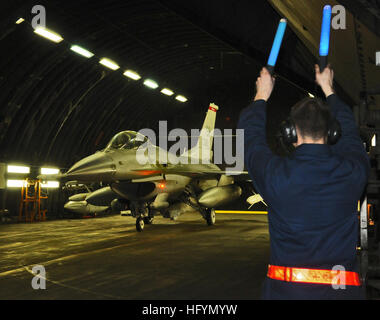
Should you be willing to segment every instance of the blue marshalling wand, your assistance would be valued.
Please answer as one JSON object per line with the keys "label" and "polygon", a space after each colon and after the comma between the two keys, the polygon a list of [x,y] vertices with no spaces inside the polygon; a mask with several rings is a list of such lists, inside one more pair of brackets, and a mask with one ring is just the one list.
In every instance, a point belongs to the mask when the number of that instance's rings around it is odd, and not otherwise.
{"label": "blue marshalling wand", "polygon": [[326,5],[323,10],[323,16],[321,30],[320,44],[319,48],[320,62],[319,61],[320,72],[323,72],[327,65],[328,61],[329,46],[330,40],[331,17],[332,13],[332,9],[330,5]]}
{"label": "blue marshalling wand", "polygon": [[283,19],[280,20],[275,37],[270,54],[266,67],[271,74],[273,74],[275,65],[277,60],[286,28],[287,24],[287,20],[283,18]]}

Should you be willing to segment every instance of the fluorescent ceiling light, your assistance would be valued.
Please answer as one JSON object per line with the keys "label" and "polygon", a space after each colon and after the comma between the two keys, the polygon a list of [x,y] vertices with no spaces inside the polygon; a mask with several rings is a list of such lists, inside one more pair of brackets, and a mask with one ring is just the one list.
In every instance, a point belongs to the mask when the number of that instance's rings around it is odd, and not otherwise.
{"label": "fluorescent ceiling light", "polygon": [[41,174],[49,175],[50,174],[57,174],[59,173],[59,169],[57,168],[46,168],[42,167],[40,173],[41,171]]}
{"label": "fluorescent ceiling light", "polygon": [[372,147],[376,147],[376,134],[374,134],[371,140],[371,145]]}
{"label": "fluorescent ceiling light", "polygon": [[20,18],[14,23],[19,24],[20,24],[25,21],[23,18]]}
{"label": "fluorescent ceiling light", "polygon": [[79,46],[75,45],[72,45],[70,49],[75,52],[87,58],[90,58],[94,56],[95,55],[91,52]]}
{"label": "fluorescent ceiling light", "polygon": [[144,85],[153,89],[155,89],[159,86],[158,85],[155,81],[148,79],[147,78],[144,82]]}
{"label": "fluorescent ceiling light", "polygon": [[177,95],[175,99],[181,102],[186,102],[188,99],[185,97],[181,95]]}
{"label": "fluorescent ceiling light", "polygon": [[7,180],[7,187],[14,187],[19,188],[23,187],[25,182],[23,181],[25,180]]}
{"label": "fluorescent ceiling light", "polygon": [[161,90],[161,94],[162,93],[166,95],[171,96],[175,93],[173,91],[167,88],[165,88]]}
{"label": "fluorescent ceiling light", "polygon": [[41,183],[41,187],[46,188],[59,188],[59,181],[45,181]]}
{"label": "fluorescent ceiling light", "polygon": [[8,165],[7,170],[8,173],[30,173],[30,167],[22,166]]}
{"label": "fluorescent ceiling light", "polygon": [[315,97],[313,94],[309,93],[308,92],[308,96],[312,98],[316,98]]}
{"label": "fluorescent ceiling light", "polygon": [[58,43],[62,41],[63,39],[60,35],[52,31],[45,28],[39,27],[38,27],[34,30],[34,34],[35,33],[52,41],[56,43]]}
{"label": "fluorescent ceiling light", "polygon": [[126,70],[124,73],[124,75],[134,80],[138,80],[141,79],[141,76],[137,73],[131,70]]}
{"label": "fluorescent ceiling light", "polygon": [[106,58],[102,58],[99,62],[101,64],[113,70],[116,70],[120,68],[115,62],[111,60]]}

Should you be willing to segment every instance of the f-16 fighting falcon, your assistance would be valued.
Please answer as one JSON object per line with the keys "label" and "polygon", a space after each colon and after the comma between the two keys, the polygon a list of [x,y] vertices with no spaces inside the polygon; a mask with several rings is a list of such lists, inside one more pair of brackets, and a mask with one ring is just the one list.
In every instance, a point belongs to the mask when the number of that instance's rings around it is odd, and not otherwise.
{"label": "f-16 fighting falcon", "polygon": [[[104,184],[108,184],[110,188],[116,195],[116,200],[112,201],[112,209],[120,211],[130,209],[132,215],[136,220],[136,231],[142,231],[145,224],[150,224],[157,213],[166,218],[176,219],[189,206],[197,210],[210,226],[215,224],[215,208],[236,200],[242,193],[241,187],[235,183],[237,172],[232,175],[206,160],[211,160],[216,114],[218,107],[214,104],[210,104],[197,143],[192,149],[181,152],[179,163],[175,164],[171,162],[163,163],[159,159],[170,157],[168,151],[156,145],[146,136],[134,131],[123,131],[115,135],[104,149],[83,159],[76,163],[64,174],[62,178],[84,182],[100,181]],[[88,195],[85,200],[89,204],[99,206],[103,205],[108,206],[109,202],[103,203],[104,196],[102,192],[109,192],[108,189],[101,189]],[[239,172],[247,178],[250,179],[246,172]],[[189,161],[181,161],[185,159]]]}

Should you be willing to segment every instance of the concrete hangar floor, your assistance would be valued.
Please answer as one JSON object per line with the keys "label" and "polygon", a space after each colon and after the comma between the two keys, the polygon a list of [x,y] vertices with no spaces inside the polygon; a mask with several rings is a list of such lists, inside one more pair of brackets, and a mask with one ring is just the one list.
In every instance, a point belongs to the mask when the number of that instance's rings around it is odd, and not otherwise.
{"label": "concrete hangar floor", "polygon": [[[143,233],[135,231],[135,219],[116,215],[91,219],[81,219],[59,220],[28,224],[0,225],[0,246],[2,258],[0,264],[0,299],[166,299],[170,300],[183,299],[259,299],[269,260],[269,240],[267,215],[235,214],[217,214],[217,223],[209,228],[199,214],[194,212],[182,215],[175,221],[156,217],[153,225],[147,225]],[[33,275],[32,268],[36,265],[41,265],[45,268],[46,290],[35,290],[32,286]]]}

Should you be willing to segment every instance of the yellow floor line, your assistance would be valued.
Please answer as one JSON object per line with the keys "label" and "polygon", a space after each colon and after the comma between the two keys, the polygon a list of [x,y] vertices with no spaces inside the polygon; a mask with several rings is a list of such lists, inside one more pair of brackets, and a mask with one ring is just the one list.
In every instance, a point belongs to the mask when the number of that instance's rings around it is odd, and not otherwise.
{"label": "yellow floor line", "polygon": [[269,212],[265,211],[245,211],[227,210],[215,210],[215,213],[233,214],[256,214],[265,215]]}

